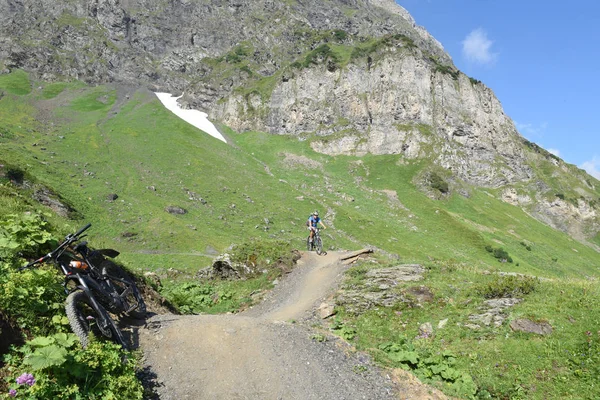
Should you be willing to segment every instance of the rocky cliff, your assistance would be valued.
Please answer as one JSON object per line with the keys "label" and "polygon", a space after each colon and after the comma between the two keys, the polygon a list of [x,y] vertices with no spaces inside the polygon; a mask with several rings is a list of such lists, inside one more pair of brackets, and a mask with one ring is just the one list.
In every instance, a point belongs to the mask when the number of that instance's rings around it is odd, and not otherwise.
{"label": "rocky cliff", "polygon": [[597,217],[598,181],[521,137],[490,88],[458,71],[440,44],[413,20],[407,12],[392,0],[287,0],[73,0],[65,3],[45,0],[0,0],[0,72],[23,68],[46,80],[78,79],[90,83],[116,82],[170,92],[185,92],[184,103],[208,113],[212,118],[240,131],[252,129],[307,138],[315,151],[333,155],[396,154],[406,161],[427,160],[453,187],[468,195],[468,184],[498,190],[504,200],[520,206],[538,218],[581,239],[596,235],[600,228]]}

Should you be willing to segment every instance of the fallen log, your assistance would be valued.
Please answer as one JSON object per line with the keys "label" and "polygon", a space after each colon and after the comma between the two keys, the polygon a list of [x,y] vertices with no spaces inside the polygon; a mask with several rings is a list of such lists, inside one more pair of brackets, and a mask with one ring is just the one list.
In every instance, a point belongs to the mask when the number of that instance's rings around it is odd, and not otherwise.
{"label": "fallen log", "polygon": [[360,257],[360,255],[355,257],[347,259],[341,261],[343,265],[348,265],[353,263],[357,261]]}
{"label": "fallen log", "polygon": [[342,261],[354,258],[359,256],[363,254],[369,253],[373,253],[373,249],[367,248],[366,248],[348,254],[341,257],[340,258]]}

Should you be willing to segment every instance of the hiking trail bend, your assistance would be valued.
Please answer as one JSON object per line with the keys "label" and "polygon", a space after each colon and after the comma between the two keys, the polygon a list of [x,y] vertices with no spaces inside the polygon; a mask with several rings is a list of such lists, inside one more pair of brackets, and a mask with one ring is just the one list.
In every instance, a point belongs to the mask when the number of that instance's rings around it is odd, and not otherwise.
{"label": "hiking trail bend", "polygon": [[340,259],[344,253],[334,251],[321,256],[306,251],[293,271],[284,277],[260,304],[239,314],[182,316],[169,314],[153,316],[139,333],[140,348],[144,351],[144,365],[154,376],[156,396],[163,400],[178,399],[270,399],[327,400],[358,399],[399,399],[397,391],[391,377],[372,364],[370,358],[353,351],[347,343],[329,336],[326,341],[320,342],[312,339],[315,332],[308,326],[314,317],[314,310],[340,283],[345,266]]}

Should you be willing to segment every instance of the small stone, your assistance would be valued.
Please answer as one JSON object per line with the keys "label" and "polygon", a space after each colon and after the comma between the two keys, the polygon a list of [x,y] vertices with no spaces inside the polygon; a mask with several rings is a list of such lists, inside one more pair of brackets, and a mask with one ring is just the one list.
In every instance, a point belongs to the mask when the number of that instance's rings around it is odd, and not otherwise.
{"label": "small stone", "polygon": [[336,312],[334,309],[334,305],[326,303],[322,303],[318,308],[319,314],[322,319],[326,319],[336,314]]}

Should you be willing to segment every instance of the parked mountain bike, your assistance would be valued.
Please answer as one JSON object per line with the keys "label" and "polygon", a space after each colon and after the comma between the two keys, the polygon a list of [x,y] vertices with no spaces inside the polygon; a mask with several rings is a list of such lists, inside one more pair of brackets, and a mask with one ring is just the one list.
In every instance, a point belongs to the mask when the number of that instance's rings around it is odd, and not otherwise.
{"label": "parked mountain bike", "polygon": [[308,251],[312,251],[314,249],[318,255],[322,255],[323,249],[322,240],[320,236],[320,230],[319,228],[315,228],[312,240],[312,243],[310,239],[310,234],[307,240],[307,247]]}
{"label": "parked mountain bike", "polygon": [[56,265],[66,277],[63,284],[67,298],[65,303],[66,313],[73,331],[79,338],[83,347],[88,347],[90,334],[110,338],[127,350],[127,343],[123,335],[110,314],[130,316],[134,318],[143,318],[146,314],[146,305],[135,283],[123,269],[104,256],[114,258],[120,253],[115,250],[109,249],[96,250],[89,248],[86,241],[79,241],[87,235],[82,235],[92,224],[88,224],[75,233],[67,235],[62,243],[55,249],[46,255],[25,265],[22,270],[44,262],[50,261]]}

